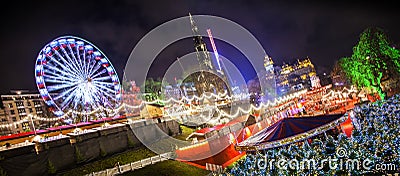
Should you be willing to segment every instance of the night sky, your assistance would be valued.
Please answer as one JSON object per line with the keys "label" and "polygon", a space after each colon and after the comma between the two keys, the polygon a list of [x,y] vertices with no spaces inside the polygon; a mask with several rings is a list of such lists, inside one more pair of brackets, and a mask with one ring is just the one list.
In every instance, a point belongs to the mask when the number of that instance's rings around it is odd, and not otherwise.
{"label": "night sky", "polygon": [[[400,40],[400,14],[397,6],[382,1],[370,2],[366,1],[344,2],[329,2],[308,1],[294,2],[236,1],[227,0],[219,1],[128,1],[111,0],[107,1],[64,1],[60,0],[46,1],[23,1],[16,0],[1,4],[0,11],[1,16],[0,51],[2,83],[0,85],[0,94],[9,93],[10,90],[23,89],[37,92],[34,77],[34,66],[37,55],[44,45],[57,37],[65,35],[73,35],[89,40],[104,52],[116,69],[121,80],[124,67],[131,51],[139,40],[148,32],[159,25],[175,18],[187,16],[189,12],[195,15],[211,15],[223,17],[238,23],[249,30],[261,43],[268,55],[272,57],[276,64],[282,64],[309,56],[316,66],[319,73],[328,72],[336,60],[342,57],[351,55],[353,47],[357,42],[360,33],[368,27],[373,26],[379,27],[385,30],[392,41],[399,46]],[[178,41],[164,50],[158,57],[152,68],[151,76],[156,77],[162,75],[166,65],[173,62],[177,57],[194,51],[192,39]],[[236,64],[243,55],[225,43],[217,41],[218,52],[229,58]],[[245,77],[250,78],[255,75],[250,74]],[[247,70],[243,64],[241,70]]]}

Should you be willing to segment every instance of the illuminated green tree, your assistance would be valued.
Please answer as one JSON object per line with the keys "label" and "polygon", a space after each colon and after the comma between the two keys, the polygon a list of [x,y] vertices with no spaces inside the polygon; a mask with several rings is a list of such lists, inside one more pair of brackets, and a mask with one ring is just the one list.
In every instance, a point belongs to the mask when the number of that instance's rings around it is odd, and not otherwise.
{"label": "illuminated green tree", "polygon": [[351,58],[341,58],[341,64],[346,74],[353,84],[357,85],[358,88],[365,87],[371,89],[379,93],[379,95],[384,99],[384,93],[381,86],[382,81],[392,78],[397,78],[400,74],[400,51],[392,46],[388,38],[382,29],[376,28],[367,28],[360,36],[359,42],[354,46],[353,51]]}
{"label": "illuminated green tree", "polygon": [[142,90],[150,96],[148,100],[148,101],[152,101],[160,98],[160,95],[162,83],[161,78],[153,79],[154,78],[149,78],[145,80],[145,85],[142,85]]}

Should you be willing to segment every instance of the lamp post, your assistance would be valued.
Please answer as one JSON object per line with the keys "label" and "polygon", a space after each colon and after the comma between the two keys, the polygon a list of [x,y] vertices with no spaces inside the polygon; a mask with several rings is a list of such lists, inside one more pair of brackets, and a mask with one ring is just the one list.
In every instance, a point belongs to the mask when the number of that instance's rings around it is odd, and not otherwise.
{"label": "lamp post", "polygon": [[36,136],[36,131],[35,126],[33,120],[32,115],[29,115],[31,120],[32,125],[33,127],[34,133]]}

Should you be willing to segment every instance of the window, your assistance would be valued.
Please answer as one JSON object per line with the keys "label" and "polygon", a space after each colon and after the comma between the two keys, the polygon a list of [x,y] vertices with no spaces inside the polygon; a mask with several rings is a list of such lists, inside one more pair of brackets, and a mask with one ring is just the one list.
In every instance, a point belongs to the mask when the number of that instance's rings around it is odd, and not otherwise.
{"label": "window", "polygon": [[23,102],[16,102],[16,105],[19,106],[23,106]]}
{"label": "window", "polygon": [[25,130],[30,130],[29,123],[26,122],[22,124],[22,128]]}
{"label": "window", "polygon": [[12,117],[13,122],[16,122],[17,121],[16,117]]}
{"label": "window", "polygon": [[31,106],[31,102],[28,101],[27,104],[29,106]]}
{"label": "window", "polygon": [[29,108],[29,112],[32,113],[33,111],[33,109],[31,108]]}
{"label": "window", "polygon": [[11,103],[9,103],[9,108],[13,108],[13,104]]}
{"label": "window", "polygon": [[13,115],[16,113],[14,112],[16,111],[12,110],[9,112]]}

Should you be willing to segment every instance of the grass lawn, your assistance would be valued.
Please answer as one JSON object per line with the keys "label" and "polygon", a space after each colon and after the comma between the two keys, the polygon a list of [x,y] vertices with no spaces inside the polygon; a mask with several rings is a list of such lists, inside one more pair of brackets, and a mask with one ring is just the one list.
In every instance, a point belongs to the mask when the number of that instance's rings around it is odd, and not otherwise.
{"label": "grass lawn", "polygon": [[65,172],[66,173],[62,173],[62,175],[69,176],[83,175],[115,167],[115,165],[118,161],[121,165],[126,164],[132,162],[138,161],[142,159],[148,158],[156,155],[155,153],[145,147],[139,147],[141,148],[132,149],[125,152],[121,153],[96,161],[87,164],[76,168]]}
{"label": "grass lawn", "polygon": [[195,129],[190,128],[183,125],[180,125],[180,126],[182,130],[182,134],[175,136],[174,138],[181,140],[186,141],[186,139],[189,135],[195,131]]}
{"label": "grass lawn", "polygon": [[191,165],[187,164],[186,163],[173,160],[169,160],[161,162],[160,162],[153,165],[150,165],[140,169],[129,172],[122,174],[124,176],[190,176],[203,176],[207,175],[211,172],[210,171],[204,170]]}
{"label": "grass lawn", "polygon": [[[157,154],[143,146],[139,148],[128,150],[128,151],[110,156],[107,156],[104,158],[78,167],[58,174],[59,175],[70,176],[83,175],[104,170],[115,167],[115,165],[118,161],[121,165],[137,161],[157,155]],[[209,172],[193,166],[177,161],[173,161],[169,160],[163,162],[140,169],[133,172],[127,173],[135,175],[138,173],[144,173],[139,175],[187,175],[190,173],[189,175],[205,175],[209,173]],[[174,137],[177,139],[184,140],[195,130],[185,126],[181,126],[182,130],[182,134]]]}

